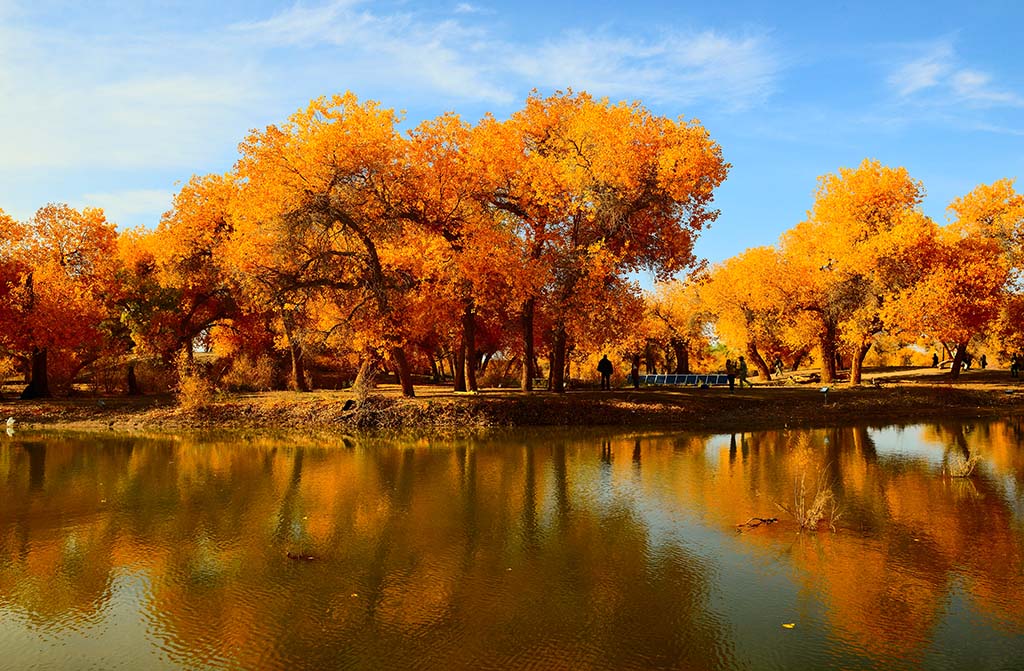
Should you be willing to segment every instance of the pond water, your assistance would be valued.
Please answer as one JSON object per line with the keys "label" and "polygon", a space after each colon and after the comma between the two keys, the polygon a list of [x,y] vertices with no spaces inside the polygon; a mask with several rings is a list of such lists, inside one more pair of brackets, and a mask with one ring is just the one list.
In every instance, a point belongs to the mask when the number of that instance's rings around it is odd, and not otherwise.
{"label": "pond water", "polygon": [[[17,434],[0,438],[0,668],[477,669],[697,669],[1024,668],[1024,423],[1016,420],[904,427],[762,432],[732,435],[526,431],[473,438],[275,437],[259,434],[194,437]],[[837,507],[833,530],[803,531],[777,504],[794,509],[802,480],[808,499],[819,482],[831,488]],[[968,454],[981,456],[970,478],[952,478],[945,473]],[[778,517],[772,525],[736,531],[750,517]]]}

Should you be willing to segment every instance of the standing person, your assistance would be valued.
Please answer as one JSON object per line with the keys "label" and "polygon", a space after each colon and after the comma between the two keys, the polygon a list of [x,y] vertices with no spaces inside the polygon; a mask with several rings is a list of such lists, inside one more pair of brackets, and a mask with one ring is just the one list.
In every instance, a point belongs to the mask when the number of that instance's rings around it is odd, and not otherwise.
{"label": "standing person", "polygon": [[638,390],[640,387],[639,373],[640,361],[639,355],[634,354],[631,364],[631,371],[630,373],[634,389]]}
{"label": "standing person", "polygon": [[937,354],[938,353],[933,352],[932,357],[932,367],[937,368],[939,365],[939,358]]}
{"label": "standing person", "polygon": [[745,382],[749,388],[753,385],[747,381],[747,376],[748,370],[747,365],[743,356],[739,356],[738,368],[739,386],[742,389]]}
{"label": "standing person", "polygon": [[734,390],[735,379],[736,373],[736,368],[735,364],[732,359],[727,359],[725,365],[726,372],[730,393]]}
{"label": "standing person", "polygon": [[777,376],[781,376],[783,373],[783,363],[780,356],[776,354],[773,364],[773,371]]}
{"label": "standing person", "polygon": [[1018,377],[1019,370],[1020,366],[1020,359],[1019,354],[1015,353],[1011,356],[1010,363],[1010,373],[1011,377]]}
{"label": "standing person", "polygon": [[979,364],[982,370],[986,369],[987,367],[987,358],[985,354],[982,354],[979,358]]}
{"label": "standing person", "polygon": [[611,362],[605,354],[598,364],[597,369],[601,376],[601,390],[610,390],[610,380],[613,370],[613,366]]}

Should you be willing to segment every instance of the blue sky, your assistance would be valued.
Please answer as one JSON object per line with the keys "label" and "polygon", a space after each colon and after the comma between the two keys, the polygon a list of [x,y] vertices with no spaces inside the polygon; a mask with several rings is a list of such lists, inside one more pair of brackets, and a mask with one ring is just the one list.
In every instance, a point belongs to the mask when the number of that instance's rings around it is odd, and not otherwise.
{"label": "blue sky", "polygon": [[700,119],[722,147],[733,171],[715,199],[722,216],[698,241],[697,253],[717,262],[750,246],[774,243],[781,232],[800,221],[811,204],[817,176],[870,158],[905,167],[927,187],[926,213],[943,222],[948,202],[979,184],[1024,173],[1024,75],[1020,37],[1024,3],[1012,2],[645,2],[377,2],[305,0],[301,3],[229,0],[221,2],[64,2],[0,0],[0,208],[23,219],[48,202],[101,206],[120,226],[155,225],[177,188],[194,173],[227,171],[237,156],[237,145],[249,129],[280,121],[313,97],[348,90],[405,111],[409,126],[451,109],[473,122],[489,110],[501,119],[519,107],[532,88],[545,92],[568,87],[617,100],[639,100],[658,114]]}

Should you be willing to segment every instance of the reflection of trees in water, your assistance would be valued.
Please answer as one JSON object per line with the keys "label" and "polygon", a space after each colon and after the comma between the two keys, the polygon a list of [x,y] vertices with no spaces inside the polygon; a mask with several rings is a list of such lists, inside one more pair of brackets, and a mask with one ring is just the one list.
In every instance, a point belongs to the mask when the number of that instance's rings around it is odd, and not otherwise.
{"label": "reflection of trees in water", "polygon": [[[9,450],[0,468],[5,505],[0,510],[0,595],[43,621],[92,619],[104,606],[116,567],[142,568],[155,577],[150,608],[159,618],[158,632],[179,655],[236,660],[241,666],[283,666],[291,659],[337,667],[388,659],[411,666],[525,665],[540,658],[572,666],[716,666],[700,649],[730,654],[729,631],[709,612],[709,569],[676,540],[653,535],[640,504],[649,495],[660,510],[694,509],[730,534],[732,526],[788,495],[797,469],[831,468],[846,513],[842,532],[799,537],[785,528],[742,535],[742,543],[784,551],[826,605],[838,637],[909,655],[931,637],[956,579],[981,609],[1013,627],[1024,627],[1024,590],[1020,528],[998,480],[987,472],[969,481],[970,491],[939,477],[927,461],[880,459],[868,429],[775,431],[708,439],[685,435],[471,440],[410,450],[380,441],[345,450],[308,443],[300,448],[277,443],[68,440],[47,444],[43,462],[28,449]],[[963,433],[968,448],[992,455],[993,468],[1020,468],[1013,424]],[[283,552],[298,541],[317,561],[290,561]],[[74,528],[53,523],[62,516],[75,516]],[[708,459],[712,443],[720,446],[722,458]]]}
{"label": "reflection of trees in water", "polygon": [[[584,467],[591,443],[562,440],[545,449],[481,443],[452,450],[379,449],[332,453],[318,449],[144,441],[131,455],[105,451],[102,443],[71,441],[48,449],[42,495],[51,509],[81,508],[96,534],[76,533],[76,590],[49,610],[17,589],[29,567],[7,562],[1,570],[3,594],[48,621],[100,600],[93,582],[103,591],[117,565],[143,568],[155,576],[151,605],[159,620],[155,630],[180,658],[231,659],[252,666],[291,659],[335,665],[387,658],[417,663],[503,658],[509,663],[553,653],[584,659],[661,659],[679,665],[697,650],[722,648],[721,634],[705,620],[707,585],[700,564],[672,545],[652,549],[644,523],[621,504],[607,510],[578,495],[577,469]],[[66,544],[72,533],[26,511],[22,518],[30,569],[48,579],[66,570],[57,556],[41,548]],[[281,551],[298,532],[319,560],[292,562]],[[8,466],[26,477],[10,494],[13,501],[25,501],[35,472],[26,458]],[[100,483],[128,497],[102,509]],[[4,524],[2,555],[12,557],[9,517]],[[61,462],[78,462],[76,472],[57,476]],[[610,448],[636,451],[637,441]]]}

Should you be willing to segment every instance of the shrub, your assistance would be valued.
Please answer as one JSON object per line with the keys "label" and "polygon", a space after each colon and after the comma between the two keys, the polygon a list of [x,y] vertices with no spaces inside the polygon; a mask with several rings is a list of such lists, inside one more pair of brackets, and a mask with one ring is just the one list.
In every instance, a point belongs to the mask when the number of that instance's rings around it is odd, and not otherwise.
{"label": "shrub", "polygon": [[203,409],[212,402],[215,392],[214,384],[205,373],[202,366],[189,361],[186,352],[181,352],[176,359],[176,367],[178,374],[178,381],[176,393],[179,404],[183,410],[191,412]]}
{"label": "shrub", "polygon": [[964,478],[971,476],[980,460],[980,455],[976,453],[970,455],[966,459],[962,456],[957,454],[952,457],[943,468],[943,472],[951,477]]}
{"label": "shrub", "polygon": [[835,498],[831,484],[826,474],[827,466],[820,469],[813,493],[808,487],[806,481],[806,471],[802,471],[795,480],[793,505],[789,506],[776,502],[776,506],[792,516],[799,525],[800,529],[816,530],[824,520],[831,530],[835,532],[835,523],[841,516],[841,510]]}
{"label": "shrub", "polygon": [[256,391],[267,391],[274,388],[277,377],[277,369],[274,361],[268,354],[262,354],[254,360],[246,354],[241,354],[233,359],[229,368],[222,378],[222,382],[226,389],[233,391],[251,392]]}

